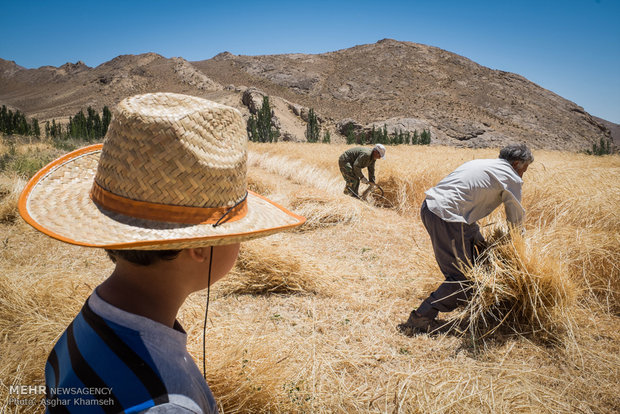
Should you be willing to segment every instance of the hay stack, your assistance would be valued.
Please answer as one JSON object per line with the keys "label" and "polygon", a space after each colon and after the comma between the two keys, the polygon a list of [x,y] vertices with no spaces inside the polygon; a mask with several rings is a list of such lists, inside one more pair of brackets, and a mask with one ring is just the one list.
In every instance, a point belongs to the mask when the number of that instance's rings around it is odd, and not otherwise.
{"label": "hay stack", "polygon": [[243,243],[235,267],[217,286],[218,292],[225,295],[230,294],[268,294],[272,293],[283,294],[303,294],[316,293],[320,287],[318,268],[310,258],[297,255],[293,251],[271,239],[261,239]]}

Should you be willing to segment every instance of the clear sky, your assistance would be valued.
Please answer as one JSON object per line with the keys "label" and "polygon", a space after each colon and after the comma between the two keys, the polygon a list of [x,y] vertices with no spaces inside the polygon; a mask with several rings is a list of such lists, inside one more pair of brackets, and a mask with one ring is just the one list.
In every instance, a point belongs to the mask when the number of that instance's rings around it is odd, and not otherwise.
{"label": "clear sky", "polygon": [[466,57],[487,67],[517,73],[581,106],[589,113],[620,124],[620,0],[439,0],[325,1],[205,0],[201,1],[163,0],[54,1],[2,0],[0,23],[0,57],[28,68],[82,61],[94,67],[119,55],[155,52],[167,57],[179,56],[191,61],[207,59],[223,51],[245,55],[293,53],[321,53],[374,42],[386,38],[432,45]]}

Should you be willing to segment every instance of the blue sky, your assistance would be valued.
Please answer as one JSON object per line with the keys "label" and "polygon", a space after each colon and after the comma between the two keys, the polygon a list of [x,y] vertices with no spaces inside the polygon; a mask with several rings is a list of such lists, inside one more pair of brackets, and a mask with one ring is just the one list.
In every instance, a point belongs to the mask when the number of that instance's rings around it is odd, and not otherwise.
{"label": "blue sky", "polygon": [[431,45],[459,54],[487,67],[517,73],[577,104],[594,115],[620,124],[620,0],[541,0],[535,1],[493,0],[325,1],[231,1],[135,0],[96,2],[84,1],[3,1],[0,23],[0,57],[28,68],[50,65],[56,66],[81,60],[90,66],[96,66],[121,54],[158,53],[166,57],[180,56],[190,61],[207,59],[223,51],[247,55],[291,53],[322,53],[391,38]]}

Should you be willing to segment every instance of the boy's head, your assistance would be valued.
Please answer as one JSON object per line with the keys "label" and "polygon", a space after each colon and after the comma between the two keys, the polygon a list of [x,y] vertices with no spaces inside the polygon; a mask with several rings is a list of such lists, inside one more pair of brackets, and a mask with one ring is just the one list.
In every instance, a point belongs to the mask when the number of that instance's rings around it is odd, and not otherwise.
{"label": "boy's head", "polygon": [[242,117],[236,109],[195,97],[169,93],[154,93],[127,98],[118,105],[103,144],[80,149],[64,156],[40,170],[27,185],[19,200],[20,212],[26,221],[42,232],[60,240],[77,245],[106,248],[114,261],[120,259],[142,265],[173,259],[185,249],[234,244],[271,234],[303,224],[305,219],[256,194],[247,191],[246,169],[247,153],[247,135]]}
{"label": "boy's head", "polygon": [[111,261],[115,263],[119,260],[124,260],[132,264],[142,266],[149,266],[160,261],[171,261],[178,257],[179,253],[183,250],[120,250],[106,249],[106,252]]}

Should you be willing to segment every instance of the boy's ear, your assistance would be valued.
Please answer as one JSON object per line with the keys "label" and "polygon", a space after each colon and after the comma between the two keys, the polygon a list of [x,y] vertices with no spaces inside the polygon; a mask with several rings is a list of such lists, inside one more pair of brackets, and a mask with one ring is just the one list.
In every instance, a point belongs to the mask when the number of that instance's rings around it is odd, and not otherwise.
{"label": "boy's ear", "polygon": [[190,257],[191,258],[195,261],[200,262],[204,262],[209,260],[210,252],[211,247],[202,247],[198,248],[191,248],[187,249],[187,252]]}

